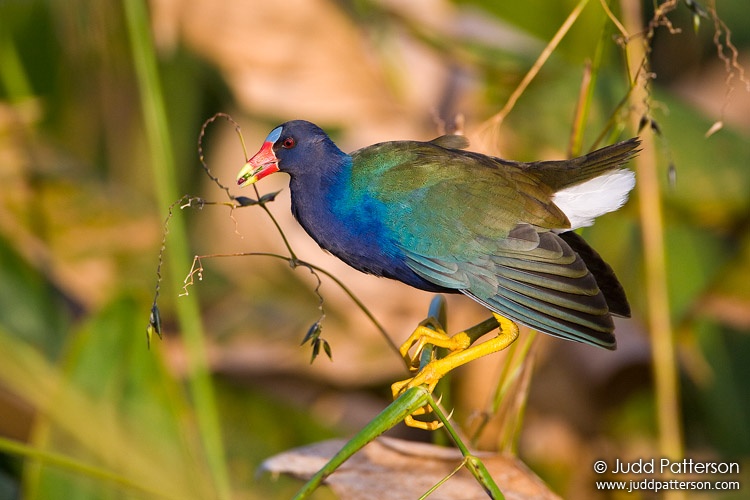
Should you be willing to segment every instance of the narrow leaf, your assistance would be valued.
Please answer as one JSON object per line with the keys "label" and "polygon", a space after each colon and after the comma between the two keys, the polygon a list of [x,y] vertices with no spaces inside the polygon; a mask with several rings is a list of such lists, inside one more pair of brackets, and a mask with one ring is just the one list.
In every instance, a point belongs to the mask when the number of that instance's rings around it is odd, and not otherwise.
{"label": "narrow leaf", "polygon": [[275,200],[276,196],[281,192],[281,190],[273,192],[267,193],[260,197],[258,201],[258,203],[262,204],[267,202],[271,202]]}
{"label": "narrow leaf", "polygon": [[154,303],[151,310],[149,324],[149,328],[153,329],[154,332],[162,339],[162,333],[160,313],[159,309],[156,303]]}
{"label": "narrow leaf", "polygon": [[316,341],[313,342],[312,354],[310,363],[312,364],[319,354],[320,348],[320,342],[316,340]]}
{"label": "narrow leaf", "polygon": [[322,340],[324,350],[329,359],[332,361],[332,351],[330,345],[326,340]]}
{"label": "narrow leaf", "polygon": [[318,321],[313,324],[308,330],[300,345],[303,345],[309,341],[315,342],[319,336],[322,330],[322,324]]}
{"label": "narrow leaf", "polygon": [[238,196],[240,197],[235,197],[234,200],[241,206],[251,206],[259,204],[258,200],[244,196]]}

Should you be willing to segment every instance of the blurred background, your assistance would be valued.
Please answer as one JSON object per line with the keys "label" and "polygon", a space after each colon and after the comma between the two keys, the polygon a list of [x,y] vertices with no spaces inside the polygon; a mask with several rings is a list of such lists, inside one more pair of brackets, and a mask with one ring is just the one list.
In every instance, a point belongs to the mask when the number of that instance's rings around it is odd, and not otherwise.
{"label": "blurred background", "polygon": [[[224,203],[228,197],[202,170],[197,149],[201,125],[216,112],[228,112],[240,125],[250,155],[259,148],[269,129],[296,117],[318,123],[345,152],[387,139],[429,140],[447,130],[462,129],[476,150],[518,160],[551,159],[635,134],[639,117],[648,117],[644,133],[655,136],[643,154],[653,159],[663,217],[668,305],[651,307],[648,283],[660,282],[644,261],[643,222],[658,214],[644,213],[640,184],[626,207],[601,219],[582,234],[616,270],[630,298],[634,318],[617,322],[618,351],[610,352],[539,336],[531,351],[525,410],[493,418],[475,443],[482,450],[506,449],[502,428],[512,425],[516,453],[555,492],[565,498],[608,498],[594,489],[593,461],[661,457],[662,450],[649,318],[658,313],[671,322],[679,385],[666,396],[679,406],[673,423],[685,456],[704,461],[736,461],[750,467],[750,195],[750,95],[742,68],[750,61],[750,12],[744,0],[715,1],[720,24],[693,2],[669,2],[668,21],[653,29],[650,90],[641,104],[628,103],[629,72],[617,28],[598,1],[290,0],[281,3],[247,0],[68,1],[0,0],[0,498],[289,498],[301,483],[255,474],[262,460],[284,450],[332,437],[350,437],[390,402],[390,384],[407,376],[402,363],[376,327],[337,284],[324,276],[319,291],[325,312],[322,335],[332,348],[333,361],[321,356],[311,365],[311,347],[298,345],[321,314],[314,275],[283,260],[257,256],[205,258],[187,297],[180,297],[194,255],[287,251],[277,230],[261,207],[174,208],[164,249],[159,305],[164,339],[146,339],[168,206],[186,194]],[[261,182],[261,193],[283,190],[269,206],[298,257],[326,269],[343,282],[382,324],[393,342],[399,345],[426,315],[431,295],[355,272],[320,250],[292,219],[284,174]],[[453,375],[449,386],[456,425],[468,430],[492,403],[506,360],[497,354],[470,364]],[[206,162],[223,184],[231,187],[246,154],[232,124],[219,119],[208,127],[202,146]],[[489,125],[571,12],[585,4],[572,27],[499,126]],[[466,298],[448,298],[448,327],[453,332],[485,319],[486,311]],[[665,2],[643,2],[639,23],[643,30]],[[586,74],[592,77],[581,126],[574,128]],[[399,426],[393,434],[430,442],[432,434]],[[607,2],[616,17],[639,1]],[[700,498],[742,498],[741,492],[714,493]],[[724,128],[706,137],[717,120]]]}

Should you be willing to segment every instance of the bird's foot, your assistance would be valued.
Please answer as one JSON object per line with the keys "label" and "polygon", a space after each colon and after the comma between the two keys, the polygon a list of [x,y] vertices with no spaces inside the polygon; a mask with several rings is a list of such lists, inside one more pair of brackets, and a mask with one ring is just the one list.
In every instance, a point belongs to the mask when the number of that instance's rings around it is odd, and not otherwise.
{"label": "bird's foot", "polygon": [[[434,391],[435,387],[444,374],[437,371],[440,367],[436,366],[436,362],[441,360],[436,360],[429,363],[412,378],[396,382],[391,386],[392,394],[395,399],[412,387],[423,386],[430,394]],[[419,428],[426,430],[435,430],[443,426],[442,422],[436,420],[430,421],[417,420],[413,416],[429,414],[433,409],[428,405],[417,410],[404,418],[404,423],[410,427]]]}
{"label": "bird's foot", "polygon": [[[438,322],[434,318],[430,317],[420,323],[419,325],[405,342],[400,346],[399,350],[411,372],[417,372],[421,364],[421,360],[422,354],[426,346],[429,345],[454,351],[461,350],[468,348],[471,343],[471,339],[463,332],[450,336],[444,331],[442,325]],[[413,347],[413,353],[411,353]]]}
{"label": "bird's foot", "polygon": [[[472,337],[464,331],[449,337],[443,330],[432,329],[439,325],[432,324],[428,325],[429,319],[422,323],[401,347],[401,353],[416,373],[415,377],[394,383],[391,387],[394,399],[412,387],[424,386],[431,394],[440,379],[453,369],[480,357],[503,350],[518,338],[519,331],[517,325],[507,318],[494,314],[499,330],[497,336],[478,345],[471,346]],[[415,360],[419,360],[421,353],[427,344],[450,349],[449,353],[443,357],[431,360],[420,369],[414,367]],[[430,407],[426,406],[406,417],[404,421],[408,426],[429,430],[434,430],[442,426],[442,422],[415,420],[414,415],[423,415],[431,411]],[[414,356],[408,356],[408,352],[414,345],[418,346]]]}

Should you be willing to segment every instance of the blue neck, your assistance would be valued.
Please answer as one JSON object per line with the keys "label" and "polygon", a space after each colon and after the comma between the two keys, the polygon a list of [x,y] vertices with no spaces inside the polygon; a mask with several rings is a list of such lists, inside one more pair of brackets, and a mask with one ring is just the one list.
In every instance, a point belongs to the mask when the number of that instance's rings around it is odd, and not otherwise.
{"label": "blue neck", "polygon": [[301,172],[293,175],[290,184],[293,214],[306,231],[320,246],[359,270],[375,274],[381,274],[383,269],[369,268],[378,258],[375,254],[382,254],[381,247],[388,246],[385,229],[377,217],[383,213],[382,206],[363,190],[355,190],[351,185],[352,160],[350,156],[344,155],[337,158],[335,165],[328,164],[323,173],[305,175]]}

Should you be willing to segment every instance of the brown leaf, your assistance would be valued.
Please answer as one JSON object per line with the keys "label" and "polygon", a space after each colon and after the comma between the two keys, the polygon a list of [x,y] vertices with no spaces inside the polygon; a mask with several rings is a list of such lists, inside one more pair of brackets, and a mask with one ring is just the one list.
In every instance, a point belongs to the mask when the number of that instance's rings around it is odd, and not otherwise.
{"label": "brown leaf", "polygon": [[[392,500],[412,500],[419,497],[454,470],[463,461],[460,452],[455,449],[385,437],[381,437],[366,446],[346,462],[324,482],[341,498],[360,500],[388,498]],[[507,499],[558,499],[556,495],[515,456],[480,452],[476,455],[481,459]],[[268,459],[261,464],[261,469],[275,474],[286,474],[306,480],[322,468],[329,459],[344,446],[345,440],[336,439],[321,442],[284,452]],[[487,499],[487,495],[468,470],[463,469],[438,488],[429,498],[433,500],[446,499],[456,500]]]}

